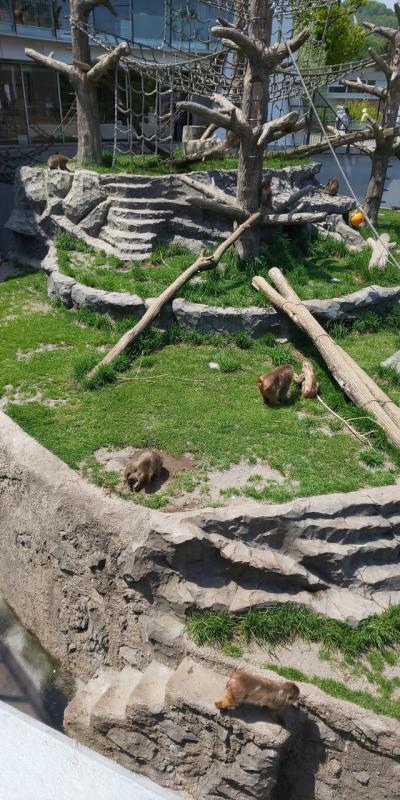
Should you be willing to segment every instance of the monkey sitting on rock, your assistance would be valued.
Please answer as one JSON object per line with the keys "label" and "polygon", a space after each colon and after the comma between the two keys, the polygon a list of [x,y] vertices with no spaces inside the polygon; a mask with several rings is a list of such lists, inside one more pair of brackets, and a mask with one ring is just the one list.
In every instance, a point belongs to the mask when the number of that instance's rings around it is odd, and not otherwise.
{"label": "monkey sitting on rock", "polygon": [[265,677],[252,675],[241,670],[234,670],[228,680],[224,697],[215,703],[216,707],[221,710],[226,709],[236,709],[244,703],[249,703],[268,708],[272,711],[280,711],[298,700],[300,696],[299,687],[292,681],[278,682]]}
{"label": "monkey sitting on rock", "polygon": [[59,153],[55,153],[48,158],[47,165],[50,170],[59,169],[69,172],[71,171],[67,168],[67,164],[70,159],[66,156]]}
{"label": "monkey sitting on rock", "polygon": [[268,373],[261,375],[257,380],[257,385],[262,395],[265,402],[273,406],[279,405],[283,401],[287,399],[288,394],[294,375],[294,370],[291,364],[285,364]]}
{"label": "monkey sitting on rock", "polygon": [[332,196],[336,196],[338,192],[339,187],[339,183],[337,179],[330,178],[324,187],[324,192],[329,195]]}
{"label": "monkey sitting on rock", "polygon": [[124,483],[128,486],[130,490],[138,493],[148,483],[155,477],[159,477],[163,466],[163,458],[156,450],[148,449],[142,452],[138,457],[130,460],[126,466],[124,476]]}

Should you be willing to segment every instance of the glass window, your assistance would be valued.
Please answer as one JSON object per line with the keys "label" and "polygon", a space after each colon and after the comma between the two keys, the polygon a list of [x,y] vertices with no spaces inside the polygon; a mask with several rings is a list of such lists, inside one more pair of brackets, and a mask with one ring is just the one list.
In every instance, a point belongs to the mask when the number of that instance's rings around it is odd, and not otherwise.
{"label": "glass window", "polygon": [[14,0],[14,14],[17,31],[23,33],[34,33],[36,36],[41,28],[40,33],[47,37],[51,36],[54,30],[54,25],[52,5],[51,0]]}
{"label": "glass window", "polygon": [[14,26],[13,14],[11,5],[10,0],[0,0],[0,30],[12,30]]}
{"label": "glass window", "polygon": [[70,12],[70,5],[69,0],[52,0],[52,11],[54,20],[54,24],[56,31],[61,31],[69,34],[68,39],[70,36],[70,24],[69,20]]}
{"label": "glass window", "polygon": [[97,31],[132,40],[133,36],[132,31],[132,17],[130,0],[115,0],[112,5],[118,16],[115,17],[106,7],[96,7],[93,13],[94,25]]}
{"label": "glass window", "polygon": [[21,73],[19,64],[10,64],[6,62],[0,62],[0,142],[5,143],[12,143],[23,144],[28,142],[24,109]]}
{"label": "glass window", "polygon": [[60,121],[61,123],[57,78],[56,72],[50,69],[22,64],[22,68],[28,117],[30,141],[46,138],[58,133],[57,138],[61,139]]}
{"label": "glass window", "polygon": [[132,0],[134,19],[134,37],[135,41],[142,42],[152,45],[158,46],[163,43],[165,30],[165,8],[169,5],[162,0]]}

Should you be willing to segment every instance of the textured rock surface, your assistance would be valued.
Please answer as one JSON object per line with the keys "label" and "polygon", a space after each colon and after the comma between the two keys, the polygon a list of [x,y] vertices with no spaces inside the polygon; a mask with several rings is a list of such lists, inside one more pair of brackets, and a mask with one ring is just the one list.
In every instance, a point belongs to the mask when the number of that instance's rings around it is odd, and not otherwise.
{"label": "textured rock surface", "polygon": [[385,368],[389,368],[389,367],[394,369],[398,372],[400,373],[400,350],[399,350],[383,362],[382,362],[381,366]]}
{"label": "textured rock surface", "polygon": [[97,173],[85,170],[78,170],[74,174],[71,188],[63,203],[63,209],[65,214],[69,220],[76,224],[89,214],[89,212],[106,199],[106,193],[102,185],[101,178]]}
{"label": "textured rock surface", "polygon": [[280,332],[285,325],[281,315],[270,308],[265,309],[256,307],[250,308],[216,307],[190,302],[178,297],[172,303],[172,310],[175,320],[184,327],[193,328],[202,332],[231,333],[244,330],[253,336],[260,336],[269,331]]}
{"label": "textured rock surface", "polygon": [[108,292],[103,290],[92,288],[76,282],[74,282],[71,292],[71,301],[73,306],[77,308],[86,307],[98,313],[107,313],[114,317],[127,316],[141,317],[143,315],[145,308],[143,301],[136,295],[125,293]]}
{"label": "textured rock surface", "polygon": [[49,275],[48,282],[48,296],[51,298],[56,298],[60,299],[62,303],[68,307],[72,306],[71,292],[76,282],[72,277],[64,275],[56,270],[52,270]]}
{"label": "textured rock surface", "polygon": [[[165,786],[186,792],[193,798],[214,800],[223,797],[239,800],[250,798],[285,800],[366,799],[372,797],[382,800],[400,797],[400,725],[396,721],[375,715],[350,703],[337,701],[312,686],[301,684],[301,709],[289,708],[279,725],[264,708],[246,707],[223,714],[215,710],[214,702],[222,696],[230,669],[238,664],[228,660],[212,668],[190,658],[184,658],[175,671],[154,660],[143,673],[129,666],[121,672],[103,671],[79,691],[66,710],[65,719],[67,732],[133,770],[139,771]],[[258,670],[260,674],[276,679],[274,674]]]}
{"label": "textured rock surface", "polygon": [[[90,244],[97,249],[108,249],[122,260],[146,260],[159,243],[181,243],[197,252],[205,245],[212,245],[232,231],[231,221],[207,213],[188,202],[189,195],[200,194],[185,185],[175,176],[100,175],[87,170],[77,170],[72,174],[25,167],[18,172],[14,204],[20,218],[12,217],[9,222],[9,228],[20,234],[24,215],[34,212],[41,215],[38,223],[48,237],[54,238],[60,230],[66,230],[78,236],[90,237]],[[331,198],[323,192],[315,177],[320,168],[319,163],[285,168],[281,170],[267,169],[264,173],[271,177],[274,202],[277,209],[298,189],[306,185],[310,187],[309,193],[301,199],[301,210],[337,215],[346,212],[353,204],[351,199],[341,196]],[[201,181],[214,181],[216,186],[231,194],[235,192],[236,172],[232,170],[216,170],[208,172],[191,173],[193,177]],[[266,230],[265,235],[270,236],[271,232]]]}

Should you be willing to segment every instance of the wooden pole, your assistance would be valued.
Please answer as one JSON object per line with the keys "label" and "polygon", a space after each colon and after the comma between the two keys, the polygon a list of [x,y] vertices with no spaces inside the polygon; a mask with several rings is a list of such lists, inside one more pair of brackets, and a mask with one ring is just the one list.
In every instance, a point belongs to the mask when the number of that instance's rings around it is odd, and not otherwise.
{"label": "wooden pole", "polygon": [[262,214],[258,212],[251,216],[244,222],[223,242],[219,245],[211,256],[206,256],[202,253],[191,266],[187,269],[157,298],[153,302],[144,315],[133,328],[126,332],[108,353],[104,357],[88,374],[88,378],[93,377],[101,365],[108,365],[143,333],[159,314],[166,303],[171,300],[182,287],[196,274],[201,271],[205,271],[213,268],[217,265],[224,254],[236,241],[243,233],[260,221]]}
{"label": "wooden pole", "polygon": [[[290,286],[280,271],[274,268],[273,275],[269,274],[279,288],[284,288],[289,297],[284,296],[277,291],[261,276],[254,277],[252,283],[255,288],[263,292],[275,307],[287,314],[294,323],[309,335],[336,381],[351,401],[371,414],[383,428],[390,442],[400,448],[400,420],[397,422],[397,411],[400,417],[400,409],[376,385],[367,375],[368,380],[364,380],[364,372],[333,340],[303,304]],[[372,382],[374,390],[370,387]]]}

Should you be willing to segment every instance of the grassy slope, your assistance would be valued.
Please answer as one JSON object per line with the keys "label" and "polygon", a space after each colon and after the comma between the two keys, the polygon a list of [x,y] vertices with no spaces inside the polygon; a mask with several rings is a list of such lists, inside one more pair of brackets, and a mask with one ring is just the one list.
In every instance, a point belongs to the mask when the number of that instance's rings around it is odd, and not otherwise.
{"label": "grassy slope", "polygon": [[[360,253],[347,253],[342,245],[330,240],[315,240],[311,242],[297,235],[291,237],[281,236],[266,246],[262,255],[246,264],[239,264],[233,252],[227,254],[221,267],[201,276],[201,282],[192,282],[182,290],[181,296],[194,302],[203,302],[220,306],[237,306],[266,305],[267,301],[251,287],[251,276],[255,274],[267,275],[267,271],[273,266],[280,266],[302,299],[327,298],[355,291],[372,283],[384,285],[397,285],[400,281],[399,269],[390,265],[384,275],[380,273],[372,274],[368,271],[369,249]],[[149,264],[141,265],[120,265],[115,257],[107,258],[105,253],[77,253],[72,250],[73,244],[71,237],[63,235],[59,239],[59,261],[62,271],[87,285],[111,291],[126,291],[138,294],[142,297],[153,297],[161,293],[194,259],[193,255],[179,247],[164,248],[155,252]],[[389,231],[393,240],[400,242],[400,231],[397,212],[384,211],[381,215],[380,229]]]}
{"label": "grassy slope", "polygon": [[[114,327],[103,318],[73,312],[54,306],[45,314],[38,304],[46,302],[45,275],[29,274],[0,285],[0,393],[11,383],[11,398],[17,391],[20,404],[9,405],[7,411],[22,427],[73,467],[91,456],[97,448],[153,445],[177,456],[189,451],[195,455],[197,464],[223,467],[242,458],[264,460],[284,475],[285,481],[280,485],[270,484],[260,492],[252,485],[244,493],[257,499],[284,500],[294,496],[348,490],[394,482],[400,467],[400,457],[392,453],[392,466],[388,468],[381,454],[374,469],[368,468],[361,457],[365,449],[355,438],[344,433],[337,421],[325,416],[317,401],[303,401],[294,395],[290,404],[273,410],[264,405],[255,385],[256,376],[270,365],[296,358],[291,347],[274,346],[261,340],[244,349],[227,340],[212,340],[194,347],[190,336],[179,343],[167,345],[142,359],[140,355],[113,385],[104,385],[95,391],[87,391],[72,377],[77,363],[84,357],[100,358],[101,348],[108,348],[120,335],[127,323]],[[389,356],[398,347],[398,336],[385,329],[374,334],[347,337],[343,344],[359,348],[363,365],[367,361],[373,373],[380,360]],[[347,405],[322,368],[317,367],[325,399],[346,414],[357,415],[356,409]],[[21,361],[21,354],[47,344],[56,344],[59,349],[37,353]],[[209,361],[220,361],[221,371],[209,370]],[[146,495],[143,502],[159,502],[158,496]],[[42,394],[41,402],[29,402],[39,390]],[[388,385],[394,397],[400,398],[399,389]],[[61,404],[47,405],[49,400],[62,400]],[[93,324],[108,325],[105,329],[93,328]],[[308,412],[299,418],[298,411]],[[364,424],[372,428],[368,419]]]}

